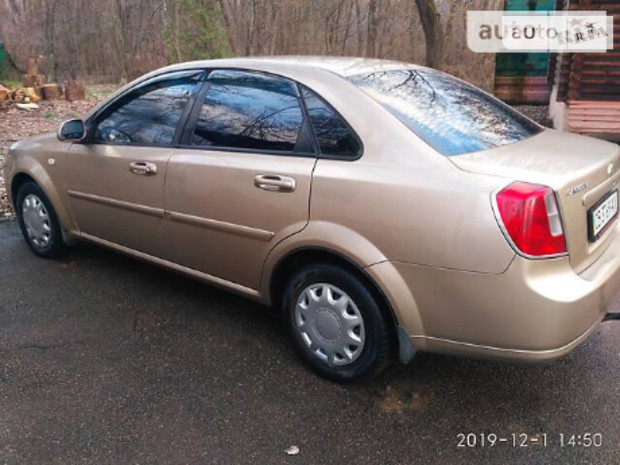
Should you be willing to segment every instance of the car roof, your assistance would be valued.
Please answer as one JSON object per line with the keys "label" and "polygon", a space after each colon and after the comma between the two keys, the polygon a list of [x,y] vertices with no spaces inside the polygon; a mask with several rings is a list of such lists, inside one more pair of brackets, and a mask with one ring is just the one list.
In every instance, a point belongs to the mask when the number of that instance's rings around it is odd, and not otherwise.
{"label": "car roof", "polygon": [[92,109],[86,118],[90,118],[103,107],[134,86],[151,78],[174,72],[199,69],[218,68],[228,68],[253,70],[281,75],[304,83],[309,80],[315,82],[324,81],[325,73],[330,73],[335,76],[346,77],[360,74],[399,69],[426,69],[425,67],[397,61],[368,58],[321,56],[262,56],[258,57],[228,58],[205,60],[178,63],[154,70],[137,78],[112,94],[109,98]]}
{"label": "car roof", "polygon": [[272,68],[273,71],[277,71],[279,66],[286,65],[291,65],[301,71],[303,68],[315,70],[319,69],[326,70],[344,77],[383,70],[404,69],[425,69],[421,66],[398,61],[369,58],[323,56],[261,56],[257,57],[233,58],[197,61],[177,64],[170,67],[179,70],[200,67],[236,67],[252,69],[253,66],[260,66],[261,69]]}

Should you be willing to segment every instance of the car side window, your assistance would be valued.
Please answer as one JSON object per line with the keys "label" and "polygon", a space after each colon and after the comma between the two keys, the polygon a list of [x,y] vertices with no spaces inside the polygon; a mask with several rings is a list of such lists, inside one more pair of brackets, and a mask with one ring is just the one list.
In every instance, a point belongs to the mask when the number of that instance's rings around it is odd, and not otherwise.
{"label": "car side window", "polygon": [[321,154],[325,155],[347,157],[355,158],[361,154],[361,145],[356,135],[345,121],[334,109],[315,93],[306,87],[302,87],[301,91],[312,127],[320,149]]}
{"label": "car side window", "polygon": [[120,145],[143,145],[150,146],[155,145],[168,146],[172,144],[177,126],[193,91],[199,82],[199,76],[188,76],[154,82],[137,89],[125,97],[121,97],[119,105],[113,105],[110,110],[105,111],[97,121],[93,134],[92,142]]}
{"label": "car side window", "polygon": [[207,80],[208,90],[201,108],[191,141],[192,145],[275,151],[295,151],[299,140],[304,119],[295,84],[287,79],[261,73],[236,70],[218,70],[211,72]]}

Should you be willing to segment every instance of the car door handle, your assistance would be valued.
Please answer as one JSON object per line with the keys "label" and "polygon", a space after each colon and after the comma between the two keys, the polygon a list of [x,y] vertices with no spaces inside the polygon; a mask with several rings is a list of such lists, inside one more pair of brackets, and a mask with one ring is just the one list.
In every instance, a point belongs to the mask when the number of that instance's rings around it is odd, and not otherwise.
{"label": "car door handle", "polygon": [[140,162],[134,161],[129,164],[129,169],[133,174],[140,175],[144,175],[151,176],[157,174],[157,167],[154,163],[148,162]]}
{"label": "car door handle", "polygon": [[263,174],[255,176],[254,181],[255,186],[261,189],[271,191],[275,191],[290,192],[294,191],[296,186],[296,182],[294,178],[284,176],[276,175],[261,175]]}

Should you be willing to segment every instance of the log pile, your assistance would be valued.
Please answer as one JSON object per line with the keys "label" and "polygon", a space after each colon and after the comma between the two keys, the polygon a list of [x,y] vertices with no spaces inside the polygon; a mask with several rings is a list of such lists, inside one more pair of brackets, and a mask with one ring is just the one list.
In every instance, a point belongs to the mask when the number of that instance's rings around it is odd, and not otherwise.
{"label": "log pile", "polygon": [[0,102],[9,100],[10,99],[11,99],[12,92],[7,88],[1,85],[0,86]]}
{"label": "log pile", "polygon": [[22,76],[22,88],[16,90],[13,99],[19,102],[34,103],[42,99],[41,87],[46,83],[46,76],[42,73],[39,72],[39,64],[41,59],[29,58],[27,68],[27,73]]}
{"label": "log pile", "polygon": [[25,88],[20,88],[14,91],[13,96],[13,100],[19,103],[35,103],[41,100],[41,99],[35,88],[31,87],[23,87]]}
{"label": "log pile", "polygon": [[42,100],[41,95],[37,92],[35,88],[31,87],[21,87],[14,90],[11,90],[1,85],[0,86],[0,103],[8,104],[9,102],[24,103],[36,103]]}
{"label": "log pile", "polygon": [[86,88],[84,82],[73,79],[64,82],[64,87],[57,83],[47,83],[47,79],[45,74],[40,70],[45,68],[45,64],[43,56],[38,59],[32,58],[28,59],[27,71],[22,77],[22,87],[12,90],[0,85],[0,102],[13,101],[19,103],[36,103],[42,100],[50,100],[65,99],[69,101],[86,100]]}

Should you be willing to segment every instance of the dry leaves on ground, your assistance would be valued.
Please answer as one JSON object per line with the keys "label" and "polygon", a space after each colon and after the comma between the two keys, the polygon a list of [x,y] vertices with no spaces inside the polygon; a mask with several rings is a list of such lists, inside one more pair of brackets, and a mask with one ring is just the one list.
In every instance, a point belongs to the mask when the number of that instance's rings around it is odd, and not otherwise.
{"label": "dry leaves on ground", "polygon": [[38,102],[39,108],[30,110],[22,110],[13,105],[9,104],[0,109],[0,218],[12,216],[13,212],[8,202],[5,183],[2,174],[4,160],[9,148],[14,142],[43,133],[55,131],[61,122],[67,119],[82,117],[108,96],[116,87],[109,86],[89,86],[87,100],[72,102],[61,100]]}

